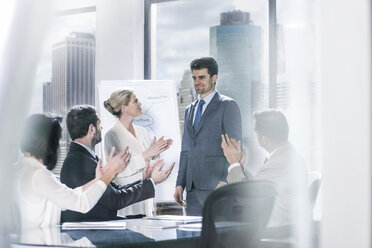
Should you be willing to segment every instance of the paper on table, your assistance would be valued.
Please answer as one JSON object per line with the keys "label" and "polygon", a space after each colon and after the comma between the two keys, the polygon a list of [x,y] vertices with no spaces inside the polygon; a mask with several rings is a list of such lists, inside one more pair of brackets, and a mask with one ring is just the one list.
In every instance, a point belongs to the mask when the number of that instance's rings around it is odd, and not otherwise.
{"label": "paper on table", "polygon": [[62,224],[62,229],[65,230],[92,229],[126,229],[126,223],[123,221],[101,221],[99,222],[66,222]]}
{"label": "paper on table", "polygon": [[200,216],[188,216],[170,215],[158,215],[160,216],[146,217],[144,219],[152,220],[156,220],[173,221],[182,222],[186,223],[193,222],[200,222],[202,221],[202,217]]}
{"label": "paper on table", "polygon": [[185,231],[201,231],[202,227],[202,223],[194,223],[192,224],[187,224],[181,225],[177,228],[180,230]]}

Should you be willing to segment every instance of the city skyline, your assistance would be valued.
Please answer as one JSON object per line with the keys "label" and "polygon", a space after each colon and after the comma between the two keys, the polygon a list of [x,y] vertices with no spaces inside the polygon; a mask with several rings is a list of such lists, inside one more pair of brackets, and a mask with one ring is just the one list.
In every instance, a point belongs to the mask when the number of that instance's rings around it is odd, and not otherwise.
{"label": "city skyline", "polygon": [[219,76],[216,84],[216,88],[220,93],[228,96],[236,100],[240,108],[242,118],[243,132],[243,142],[247,144],[252,135],[251,118],[253,111],[262,108],[261,104],[260,93],[262,81],[262,28],[254,23],[250,18],[249,12],[245,12],[238,10],[226,12],[220,13],[220,25],[210,27],[210,55],[216,59],[219,66]]}

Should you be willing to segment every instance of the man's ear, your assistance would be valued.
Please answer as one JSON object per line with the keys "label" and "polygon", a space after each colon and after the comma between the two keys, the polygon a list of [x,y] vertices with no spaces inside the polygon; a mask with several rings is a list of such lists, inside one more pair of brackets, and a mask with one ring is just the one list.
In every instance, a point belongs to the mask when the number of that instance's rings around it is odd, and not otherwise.
{"label": "man's ear", "polygon": [[93,133],[95,129],[94,125],[92,124],[90,124],[88,128],[88,134]]}
{"label": "man's ear", "polygon": [[215,85],[218,77],[218,75],[217,74],[214,74],[211,79],[212,79],[212,81]]}

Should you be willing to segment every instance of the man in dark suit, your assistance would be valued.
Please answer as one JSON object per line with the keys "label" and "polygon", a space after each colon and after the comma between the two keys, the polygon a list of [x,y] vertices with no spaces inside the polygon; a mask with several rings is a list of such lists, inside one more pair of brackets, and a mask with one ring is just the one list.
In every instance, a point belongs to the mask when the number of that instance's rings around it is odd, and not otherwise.
{"label": "man in dark suit", "polygon": [[[72,107],[68,112],[66,120],[67,128],[72,140],[68,154],[64,161],[61,172],[61,182],[72,188],[80,186],[95,178],[95,169],[98,162],[98,158],[94,152],[94,148],[97,143],[101,142],[101,131],[100,120],[94,107],[86,105]],[[161,170],[163,163],[160,159],[159,161],[151,167],[147,166],[144,171],[143,176],[143,180],[137,181],[129,185],[122,186],[111,183],[107,188],[103,195],[96,205],[92,210],[85,214],[72,211],[62,211],[61,222],[72,221],[98,221],[118,219],[117,214],[117,210],[134,203],[154,197],[155,193],[155,185],[165,180],[169,175],[172,169],[173,165],[165,170]]]}
{"label": "man in dark suit", "polygon": [[[184,130],[182,140],[182,147],[178,175],[174,197],[177,203],[182,206],[186,206],[187,215],[201,215],[203,204],[207,197],[216,187],[219,181],[226,181],[227,169],[229,165],[224,156],[221,147],[221,134],[227,133],[231,136],[240,140],[242,131],[240,110],[236,102],[231,98],[221,95],[215,91],[215,87],[218,75],[218,66],[216,61],[210,57],[204,57],[191,62],[190,67],[192,74],[194,88],[199,95],[199,99],[187,107],[185,113]],[[187,192],[186,203],[183,200],[183,191],[186,187]]]}

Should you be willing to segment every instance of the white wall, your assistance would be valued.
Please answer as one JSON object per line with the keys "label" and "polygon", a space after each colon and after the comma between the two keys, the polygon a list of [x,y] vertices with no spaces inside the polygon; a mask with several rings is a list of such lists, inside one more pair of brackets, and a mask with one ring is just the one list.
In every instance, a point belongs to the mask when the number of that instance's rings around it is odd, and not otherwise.
{"label": "white wall", "polygon": [[371,38],[370,1],[366,0],[318,0],[317,4],[318,24],[318,70],[321,99],[320,109],[321,119],[321,144],[323,176],[323,215],[321,238],[321,247],[328,248],[328,247],[347,248],[351,247],[366,248],[371,246],[371,172],[370,168],[371,164],[371,62]]}

